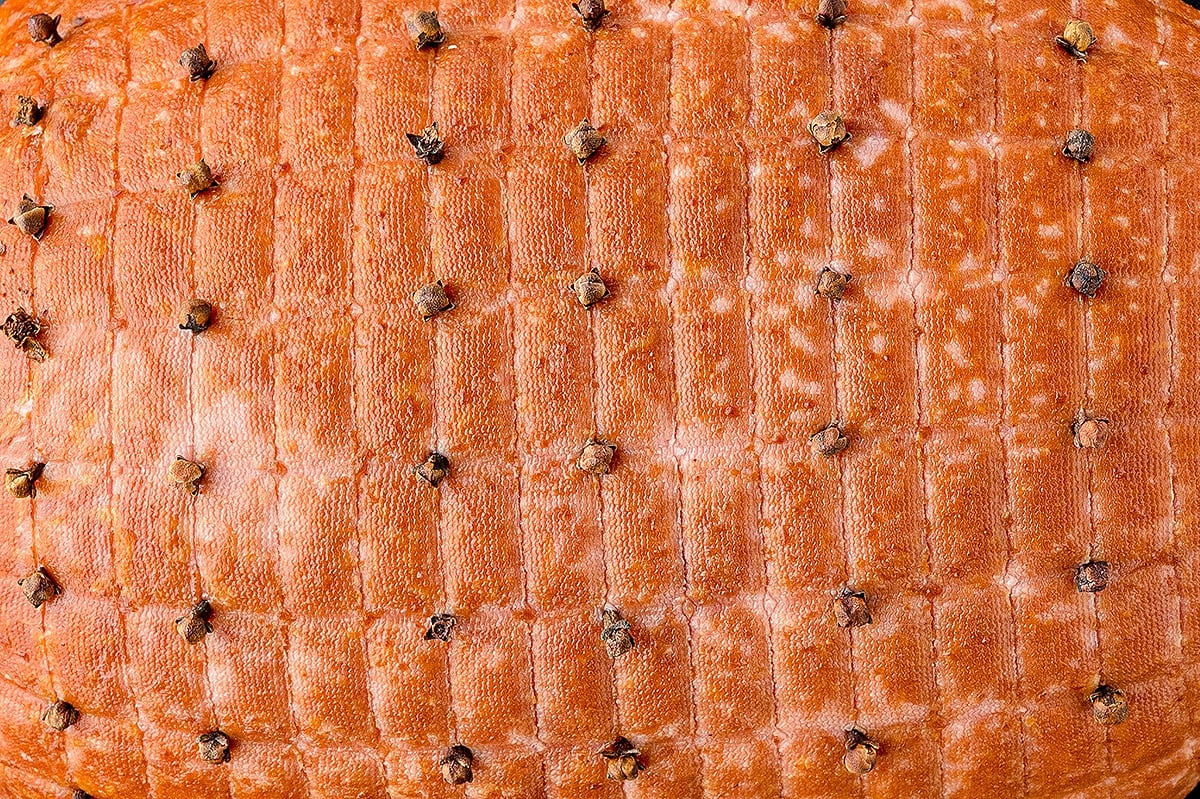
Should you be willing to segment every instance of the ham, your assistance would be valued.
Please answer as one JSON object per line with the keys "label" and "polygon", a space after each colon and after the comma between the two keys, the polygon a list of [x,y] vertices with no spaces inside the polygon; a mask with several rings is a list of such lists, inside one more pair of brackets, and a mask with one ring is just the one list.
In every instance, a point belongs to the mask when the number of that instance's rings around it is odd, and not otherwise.
{"label": "ham", "polygon": [[0,132],[0,203],[15,221],[0,227],[0,288],[9,346],[0,357],[0,446],[10,492],[0,503],[0,797],[7,799],[430,799],[443,797],[713,799],[1182,798],[1200,777],[1200,259],[1200,13],[1180,0],[812,0],[588,0],[575,9],[565,0],[206,0],[10,0],[0,7],[0,101],[16,118]]}

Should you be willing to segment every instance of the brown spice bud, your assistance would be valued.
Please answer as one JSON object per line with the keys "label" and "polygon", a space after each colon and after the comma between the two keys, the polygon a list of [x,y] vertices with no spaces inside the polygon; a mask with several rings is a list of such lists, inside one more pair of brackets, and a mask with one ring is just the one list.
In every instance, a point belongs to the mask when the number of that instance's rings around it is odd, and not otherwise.
{"label": "brown spice bud", "polygon": [[810,133],[819,146],[819,153],[825,154],[851,138],[841,116],[833,111],[823,111],[810,121],[808,128]]}
{"label": "brown spice bud", "polygon": [[36,570],[18,581],[18,585],[22,590],[26,598],[34,608],[40,608],[43,604],[61,594],[61,589],[49,574],[44,567],[39,566]]}
{"label": "brown spice bud", "polygon": [[23,195],[13,216],[8,219],[8,223],[18,228],[21,232],[31,236],[36,240],[40,241],[44,234],[53,205],[40,205],[32,198],[27,195]]}
{"label": "brown spice bud", "polygon": [[17,498],[31,498],[36,497],[36,482],[41,475],[45,464],[36,461],[30,467],[23,469],[10,468],[6,470],[6,486],[12,495]]}
{"label": "brown spice bud", "polygon": [[1107,276],[1106,272],[1097,265],[1086,259],[1079,259],[1067,274],[1064,283],[1079,293],[1088,297],[1094,297]]}
{"label": "brown spice bud", "polygon": [[444,781],[451,785],[460,785],[471,782],[473,778],[472,770],[473,754],[469,748],[461,745],[455,745],[448,749],[439,761],[439,765]]}
{"label": "brown spice bud", "polygon": [[6,336],[15,342],[17,348],[25,352],[29,359],[39,362],[44,362],[48,355],[37,339],[43,329],[48,326],[46,322],[40,320],[26,312],[24,308],[19,308],[4,321],[3,331]]}
{"label": "brown spice bud", "polygon": [[53,703],[46,708],[41,717],[41,721],[52,729],[60,732],[77,723],[81,714],[70,704],[61,700]]}
{"label": "brown spice bud", "polygon": [[440,313],[453,309],[455,305],[449,298],[440,279],[435,282],[424,286],[412,294],[412,299],[423,319],[427,321]]}
{"label": "brown spice bud", "polygon": [[846,18],[846,13],[848,6],[847,0],[820,0],[815,20],[821,25],[831,29],[844,22]]}
{"label": "brown spice bud", "polygon": [[193,495],[198,494],[200,481],[203,477],[205,470],[201,464],[187,460],[178,455],[176,459],[169,469],[168,477],[171,482]]}
{"label": "brown spice bud", "polygon": [[867,605],[865,593],[845,586],[838,593],[833,603],[833,609],[837,625],[841,628],[851,628],[872,624],[872,619]]}
{"label": "brown spice bud", "polygon": [[204,158],[176,175],[178,184],[185,187],[192,199],[202,193],[218,186],[218,182],[214,177],[211,169]]}
{"label": "brown spice bud", "polygon": [[1094,593],[1102,591],[1107,587],[1110,573],[1110,564],[1106,561],[1090,561],[1077,566],[1075,576],[1075,583],[1077,591]]}
{"label": "brown spice bud", "polygon": [[838,421],[834,421],[810,436],[810,443],[814,451],[823,457],[830,458],[845,449],[849,443],[848,437],[844,434]]}
{"label": "brown spice bud", "polygon": [[431,617],[424,638],[426,640],[434,640],[449,641],[453,631],[457,624],[457,620],[455,616],[451,614],[438,614]]}
{"label": "brown spice bud", "polygon": [[1055,39],[1057,44],[1080,61],[1086,61],[1088,51],[1097,41],[1094,31],[1088,23],[1077,19],[1072,19],[1065,25],[1063,33]]}
{"label": "brown spice bud", "polygon": [[845,744],[846,750],[842,762],[847,771],[856,775],[864,775],[872,771],[875,766],[877,758],[877,745],[868,738],[866,733],[856,727],[850,727],[845,732]]}
{"label": "brown spice bud", "polygon": [[56,29],[61,19],[61,15],[56,15],[52,17],[47,14],[41,13],[30,16],[27,22],[27,30],[33,42],[45,42],[48,46],[53,47],[63,39]]}
{"label": "brown spice bud", "polygon": [[16,110],[13,121],[13,125],[31,127],[37,124],[41,119],[44,109],[38,105],[36,101],[33,97],[22,95],[18,95],[17,100]]}
{"label": "brown spice bud", "polygon": [[814,294],[835,301],[842,299],[846,288],[853,277],[849,274],[836,271],[828,267],[824,267],[818,275],[814,288]]}
{"label": "brown spice bud", "polygon": [[1075,447],[1080,448],[1096,449],[1102,446],[1107,440],[1110,424],[1110,420],[1104,417],[1095,417],[1089,416],[1080,409],[1072,425],[1072,431]]}
{"label": "brown spice bud", "polygon": [[194,334],[198,334],[208,329],[211,322],[213,307],[210,302],[200,299],[194,299],[189,301],[184,310],[183,321],[178,327],[182,330],[188,330]]}
{"label": "brown spice bud", "polygon": [[1101,724],[1107,726],[1117,725],[1125,721],[1128,715],[1128,703],[1122,691],[1101,683],[1089,697],[1095,719]]}
{"label": "brown spice bud", "polygon": [[600,275],[598,268],[594,267],[581,275],[572,283],[571,287],[581,305],[588,307],[609,296],[609,290]]}
{"label": "brown spice bud", "polygon": [[178,61],[188,73],[190,82],[208,79],[216,69],[217,63],[210,58],[203,43],[183,51]]}
{"label": "brown spice bud", "polygon": [[91,795],[81,789],[76,789],[72,795],[72,799],[94,799]]}
{"label": "brown spice bud", "polygon": [[444,41],[445,35],[435,11],[417,11],[407,19],[407,26],[416,48],[419,50],[439,45]]}
{"label": "brown spice bud", "polygon": [[1094,135],[1083,129],[1072,129],[1067,135],[1062,154],[1067,157],[1083,163],[1091,161],[1095,143]]}
{"label": "brown spice bud", "polygon": [[578,456],[576,463],[578,469],[586,473],[594,475],[601,475],[609,473],[616,450],[616,445],[610,444],[594,439],[589,439]]}
{"label": "brown spice bud", "polygon": [[419,134],[406,133],[406,138],[413,147],[416,158],[425,162],[430,165],[437,165],[444,158],[444,142],[439,133],[437,123],[433,122]]}
{"label": "brown spice bud", "polygon": [[601,25],[604,17],[610,13],[605,7],[604,0],[580,0],[576,3],[572,3],[572,7],[580,16],[582,26],[588,30],[597,30]]}
{"label": "brown spice bud", "polygon": [[644,767],[639,759],[640,752],[629,740],[622,736],[617,738],[597,753],[607,761],[607,768],[606,777],[610,780],[635,780]]}
{"label": "brown spice bud", "polygon": [[198,748],[201,759],[207,762],[216,764],[228,762],[231,758],[230,746],[231,742],[227,735],[219,731],[213,731],[201,735],[198,739]]}
{"label": "brown spice bud", "polygon": [[437,452],[431,452],[423,462],[414,467],[415,474],[431,486],[435,487],[449,474],[450,464],[447,457]]}
{"label": "brown spice bud", "polygon": [[595,154],[606,142],[605,138],[591,125],[588,119],[584,118],[578,125],[567,133],[562,140],[581,165]]}
{"label": "brown spice bud", "polygon": [[196,604],[184,615],[176,619],[174,623],[177,630],[187,643],[194,644],[201,642],[207,634],[212,632],[213,628],[209,620],[212,612],[210,603],[204,599]]}
{"label": "brown spice bud", "polygon": [[610,605],[606,605],[602,610],[601,614],[603,625],[601,637],[605,645],[609,657],[613,659],[627,653],[636,645],[630,633],[631,626],[629,622],[623,619],[618,610]]}

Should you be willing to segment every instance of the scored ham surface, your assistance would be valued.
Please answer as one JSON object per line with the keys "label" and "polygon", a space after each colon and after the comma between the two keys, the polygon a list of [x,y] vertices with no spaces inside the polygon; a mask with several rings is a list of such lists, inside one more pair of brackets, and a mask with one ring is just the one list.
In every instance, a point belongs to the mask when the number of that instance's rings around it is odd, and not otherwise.
{"label": "scored ham surface", "polygon": [[[0,798],[43,799],[82,789],[98,799],[517,797],[805,798],[1182,797],[1200,776],[1200,67],[1200,13],[1175,0],[855,0],[832,33],[814,22],[815,0],[619,0],[593,33],[564,0],[167,0],[137,3],[11,0],[0,8],[0,105],[27,94],[46,107],[39,125],[0,132],[0,204],[14,210],[23,193],[54,207],[40,243],[11,225],[0,230],[0,317],[23,307],[47,321],[40,364],[15,347],[0,351],[0,442],[6,469],[46,463],[35,497],[0,500]],[[609,781],[599,750],[621,734],[641,751],[637,780]],[[861,777],[843,767],[846,728],[856,723],[878,747],[875,770]],[[805,128],[824,109],[842,114],[852,139],[822,156]],[[600,635],[606,602],[630,621],[634,650],[610,660]],[[1089,21],[1099,39],[1084,65],[1053,42],[1071,17]],[[840,629],[831,604],[843,585],[865,592],[872,624]],[[1088,697],[1102,682],[1124,692],[1128,720],[1100,725]],[[587,116],[608,143],[581,166],[562,137]],[[446,41],[418,52],[405,20],[426,8],[438,11]],[[1068,268],[1087,256],[1109,275],[1091,300],[1063,284]],[[212,634],[188,644],[173,623],[203,597],[212,602]],[[575,460],[592,436],[618,447],[610,475],[583,474]],[[411,294],[440,278],[456,307],[423,322]],[[1071,425],[1079,411],[1111,420],[1102,448],[1076,448]],[[447,785],[438,762],[454,743],[473,751],[471,784]],[[16,582],[41,565],[63,591],[36,610]],[[437,121],[446,158],[426,167],[405,138]],[[203,156],[220,184],[192,201],[175,177]],[[595,265],[611,295],[585,310],[567,287]],[[189,82],[178,56],[202,41],[218,66],[209,79]],[[816,455],[808,437],[838,419],[850,445],[829,459]],[[210,330],[180,331],[181,308],[196,297],[217,307]],[[177,455],[206,468],[195,498],[166,477]],[[31,42],[26,21],[34,13],[62,14],[57,46]],[[1105,591],[1078,592],[1075,567],[1093,559],[1111,564]],[[1068,130],[1094,133],[1095,157],[1084,165],[1060,154]],[[197,739],[219,729],[233,742],[228,763],[202,761]],[[825,266],[853,274],[840,302],[813,295]],[[412,472],[434,450],[449,458],[450,474],[434,489]],[[61,698],[81,713],[64,732],[42,723],[42,711]],[[424,635],[434,613],[458,618],[448,643]]]}

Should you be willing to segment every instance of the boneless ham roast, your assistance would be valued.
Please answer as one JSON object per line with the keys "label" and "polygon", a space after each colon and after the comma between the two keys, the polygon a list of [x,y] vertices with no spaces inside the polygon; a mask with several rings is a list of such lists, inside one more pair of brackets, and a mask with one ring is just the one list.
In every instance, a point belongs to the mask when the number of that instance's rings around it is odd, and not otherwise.
{"label": "boneless ham roast", "polygon": [[0,318],[0,442],[7,491],[0,505],[0,796],[4,799],[354,799],[615,797],[677,799],[1161,799],[1184,796],[1200,776],[1200,15],[1182,0],[629,0],[280,0],[11,0],[0,7],[0,99],[12,121],[0,134]]}

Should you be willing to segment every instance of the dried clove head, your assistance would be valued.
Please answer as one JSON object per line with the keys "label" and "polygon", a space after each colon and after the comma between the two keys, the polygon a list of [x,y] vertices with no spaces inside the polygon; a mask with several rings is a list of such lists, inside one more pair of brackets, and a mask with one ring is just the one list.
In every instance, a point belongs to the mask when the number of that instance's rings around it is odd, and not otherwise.
{"label": "dried clove head", "polygon": [[63,39],[57,30],[62,15],[56,15],[52,17],[47,14],[41,13],[30,16],[27,22],[27,30],[33,42],[45,42],[49,47],[53,47]]}
{"label": "dried clove head", "polygon": [[581,0],[572,4],[572,8],[579,14],[582,26],[588,30],[597,30],[601,25],[604,17],[610,13],[605,7],[604,0]]}
{"label": "dried clove head", "polygon": [[60,732],[77,723],[80,717],[80,712],[67,702],[59,700],[53,703],[46,708],[41,717],[41,721],[52,729]]}
{"label": "dried clove head", "polygon": [[457,624],[457,620],[455,616],[451,614],[438,614],[431,617],[424,638],[426,640],[434,640],[449,641],[453,631]]}
{"label": "dried clove head", "polygon": [[416,158],[430,165],[437,165],[444,158],[444,142],[439,133],[437,123],[433,122],[419,134],[406,133],[406,138],[413,147]]}
{"label": "dried clove head", "polygon": [[72,795],[72,799],[94,799],[91,795],[81,789],[76,789]]}
{"label": "dried clove head", "polygon": [[435,487],[449,474],[450,464],[447,457],[437,452],[431,452],[424,461],[414,467],[414,473],[431,486]]}
{"label": "dried clove head", "polygon": [[622,736],[617,738],[597,753],[607,761],[607,780],[635,780],[644,767],[639,759],[641,753],[629,740]]}
{"label": "dried clove head", "polygon": [[848,4],[847,0],[820,0],[815,20],[824,27],[831,29],[845,21]]}
{"label": "dried clove head", "polygon": [[598,268],[594,267],[578,277],[571,285],[572,289],[581,305],[588,307],[609,296],[609,290],[600,275]]}
{"label": "dried clove head", "polygon": [[44,110],[33,97],[22,95],[18,95],[17,100],[16,109],[13,121],[13,125],[31,127],[35,125],[41,120]]}
{"label": "dried clove head", "polygon": [[1079,259],[1067,274],[1064,280],[1065,284],[1084,296],[1094,297],[1107,276],[1106,272],[1094,263],[1086,259]]}
{"label": "dried clove head", "polygon": [[833,609],[837,625],[841,628],[852,628],[872,624],[872,619],[866,601],[866,596],[864,592],[853,589],[845,585],[834,598]]}
{"label": "dried clove head", "polygon": [[61,594],[61,589],[49,574],[44,567],[39,566],[32,573],[17,581],[26,598],[34,608],[39,608],[45,603]]}
{"label": "dried clove head", "polygon": [[194,496],[199,493],[199,485],[204,475],[205,469],[201,464],[187,460],[178,455],[169,470],[168,477],[170,481]]}
{"label": "dried clove head", "polygon": [[849,274],[836,271],[829,267],[824,267],[818,275],[814,288],[814,294],[835,301],[842,299],[846,288],[853,277]]}
{"label": "dried clove head", "polygon": [[605,645],[609,657],[615,659],[627,653],[636,645],[630,633],[631,626],[629,622],[623,619],[618,610],[610,605],[606,605],[601,612],[603,626],[601,634],[601,638]]}
{"label": "dried clove head", "polygon": [[473,754],[469,748],[461,745],[455,745],[448,748],[438,764],[445,782],[451,785],[460,785],[471,782],[473,778],[472,770]]}
{"label": "dried clove head", "polygon": [[1097,41],[1093,28],[1086,22],[1076,19],[1071,19],[1066,23],[1063,33],[1055,39],[1056,43],[1066,51],[1080,61],[1087,61],[1087,52]]}
{"label": "dried clove head", "polygon": [[593,439],[589,439],[578,456],[576,463],[578,469],[586,473],[594,475],[603,475],[609,472],[616,450],[616,445]]}
{"label": "dried clove head", "polygon": [[1072,129],[1067,135],[1062,154],[1067,157],[1083,163],[1089,162],[1092,158],[1095,142],[1094,136],[1085,129]]}
{"label": "dried clove head", "polygon": [[219,186],[218,181],[214,178],[212,170],[203,158],[185,170],[176,174],[178,184],[185,187],[192,199],[196,198],[199,194]]}
{"label": "dried clove head", "polygon": [[595,154],[605,144],[606,140],[590,123],[585,117],[578,125],[567,133],[562,140],[581,165]]}
{"label": "dried clove head", "polygon": [[12,495],[17,498],[36,498],[36,481],[41,477],[45,463],[36,462],[26,468],[22,469],[10,468],[6,470],[6,486]]}
{"label": "dried clove head", "polygon": [[180,330],[188,330],[194,334],[198,334],[208,329],[212,320],[213,307],[210,302],[200,299],[191,299],[183,310],[183,320],[179,325]]}
{"label": "dried clove head", "polygon": [[1110,420],[1104,417],[1086,415],[1085,411],[1079,410],[1071,427],[1075,446],[1079,448],[1098,449],[1107,441],[1110,424]]}
{"label": "dried clove head", "polygon": [[231,757],[230,747],[231,742],[228,736],[219,730],[201,734],[198,739],[198,748],[201,759],[207,762],[216,764],[228,762]]}
{"label": "dried clove head", "polygon": [[1089,696],[1094,716],[1097,722],[1106,726],[1115,726],[1125,721],[1128,715],[1128,704],[1123,691],[1101,683],[1093,693]]}
{"label": "dried clove head", "polygon": [[1110,574],[1110,564],[1106,561],[1091,561],[1077,565],[1075,575],[1075,583],[1077,591],[1094,593],[1102,591],[1107,587]]}
{"label": "dried clove head", "polygon": [[207,634],[214,631],[210,621],[212,610],[210,603],[206,600],[201,600],[182,616],[176,619],[174,623],[177,630],[187,643],[194,644],[201,642]]}
{"label": "dried clove head", "polygon": [[877,745],[869,739],[866,733],[857,727],[846,728],[845,735],[845,743],[846,751],[843,757],[843,765],[850,774],[864,775],[872,771],[875,766],[877,758]]}
{"label": "dried clove head", "polygon": [[32,198],[27,195],[23,195],[13,216],[8,219],[8,223],[18,228],[21,232],[31,236],[36,240],[40,241],[44,234],[53,206],[49,205],[40,205]]}
{"label": "dried clove head", "polygon": [[27,357],[40,363],[46,360],[47,354],[37,338],[48,324],[27,313],[24,308],[19,308],[8,316],[3,325],[3,331],[6,336],[15,342],[16,347],[26,353]]}
{"label": "dried clove head", "polygon": [[417,50],[439,46],[444,40],[445,34],[438,19],[436,11],[417,11],[408,18],[407,23],[408,30]]}
{"label": "dried clove head", "polygon": [[178,61],[188,73],[190,82],[208,79],[216,69],[217,63],[210,58],[203,43],[183,51]]}
{"label": "dried clove head", "polygon": [[849,443],[849,439],[844,433],[838,421],[834,421],[810,436],[810,443],[814,451],[821,456],[827,458],[832,457],[846,448]]}
{"label": "dried clove head", "polygon": [[819,152],[824,155],[851,138],[840,114],[833,111],[823,111],[811,120],[808,126],[808,130],[819,146]]}
{"label": "dried clove head", "polygon": [[418,289],[412,296],[413,301],[422,317],[426,321],[443,312],[453,309],[455,305],[449,298],[441,280],[437,280]]}

